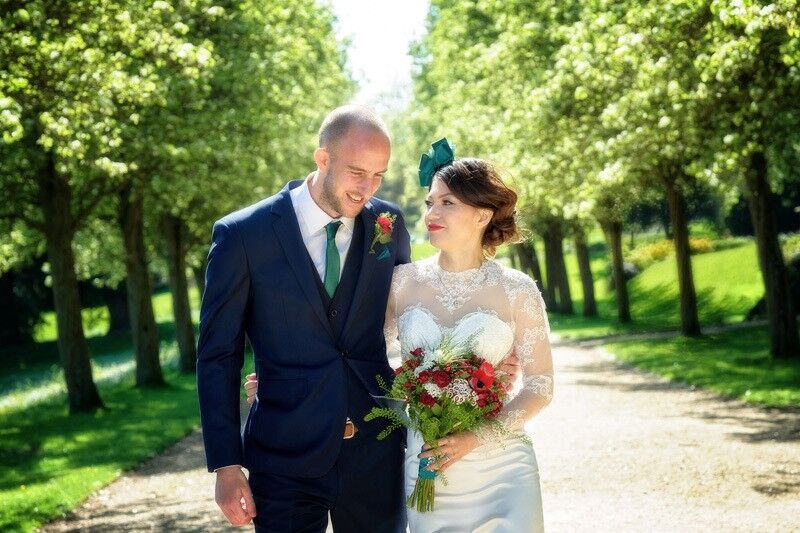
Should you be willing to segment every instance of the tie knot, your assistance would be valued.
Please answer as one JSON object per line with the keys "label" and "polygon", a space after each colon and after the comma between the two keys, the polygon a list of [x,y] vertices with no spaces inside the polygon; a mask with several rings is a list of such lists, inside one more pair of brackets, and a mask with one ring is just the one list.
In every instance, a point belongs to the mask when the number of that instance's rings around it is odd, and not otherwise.
{"label": "tie knot", "polygon": [[330,240],[334,238],[339,228],[343,223],[340,221],[333,221],[326,225],[327,238]]}

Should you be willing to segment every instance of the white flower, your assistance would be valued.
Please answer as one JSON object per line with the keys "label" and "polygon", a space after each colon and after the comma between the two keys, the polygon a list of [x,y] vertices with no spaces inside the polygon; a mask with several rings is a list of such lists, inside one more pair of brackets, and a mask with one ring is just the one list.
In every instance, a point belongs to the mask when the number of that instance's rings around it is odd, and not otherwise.
{"label": "white flower", "polygon": [[429,382],[424,384],[423,383],[423,387],[432,397],[437,398],[441,395],[443,391],[439,386],[434,383]]}
{"label": "white flower", "polygon": [[469,400],[474,394],[477,401],[477,396],[471,388],[466,380],[458,378],[454,380],[446,387],[445,391],[453,400],[457,404],[461,404]]}

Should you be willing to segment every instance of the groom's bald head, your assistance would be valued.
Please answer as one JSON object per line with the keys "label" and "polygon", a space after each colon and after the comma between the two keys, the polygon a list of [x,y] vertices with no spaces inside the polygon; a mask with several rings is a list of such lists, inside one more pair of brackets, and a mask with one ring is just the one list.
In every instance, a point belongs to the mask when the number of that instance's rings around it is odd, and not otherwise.
{"label": "groom's bald head", "polygon": [[381,135],[390,141],[390,136],[385,123],[377,114],[365,107],[357,105],[345,105],[335,109],[325,117],[319,131],[319,146],[334,151],[337,144],[347,133],[351,127],[359,127]]}

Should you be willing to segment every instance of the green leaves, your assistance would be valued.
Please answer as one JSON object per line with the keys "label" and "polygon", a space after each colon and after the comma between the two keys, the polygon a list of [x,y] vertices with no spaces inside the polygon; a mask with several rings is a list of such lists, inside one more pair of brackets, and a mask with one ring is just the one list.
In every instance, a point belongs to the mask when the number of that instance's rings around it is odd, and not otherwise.
{"label": "green leaves", "polygon": [[797,1],[747,2],[669,0],[658,2],[539,2],[533,5],[461,0],[433,3],[428,33],[417,47],[420,67],[415,80],[415,135],[408,136],[420,151],[434,137],[446,135],[457,143],[464,153],[497,161],[515,177],[523,213],[532,226],[549,217],[580,221],[590,216],[619,218],[634,198],[660,191],[664,173],[676,173],[713,184],[723,195],[739,185],[747,154],[766,146],[776,164],[770,167],[779,181],[790,176],[789,161],[797,160],[800,111],[795,97],[800,91],[800,8]]}

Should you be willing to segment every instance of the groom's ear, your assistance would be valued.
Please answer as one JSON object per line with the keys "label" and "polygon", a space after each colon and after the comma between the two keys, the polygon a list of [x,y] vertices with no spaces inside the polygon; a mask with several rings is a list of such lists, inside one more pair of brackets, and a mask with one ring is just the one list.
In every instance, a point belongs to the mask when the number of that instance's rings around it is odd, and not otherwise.
{"label": "groom's ear", "polygon": [[320,147],[315,150],[314,154],[314,158],[319,171],[320,171],[324,176],[330,164],[330,154],[326,147]]}

